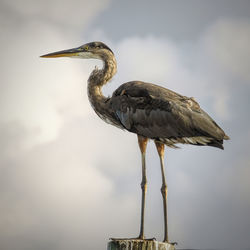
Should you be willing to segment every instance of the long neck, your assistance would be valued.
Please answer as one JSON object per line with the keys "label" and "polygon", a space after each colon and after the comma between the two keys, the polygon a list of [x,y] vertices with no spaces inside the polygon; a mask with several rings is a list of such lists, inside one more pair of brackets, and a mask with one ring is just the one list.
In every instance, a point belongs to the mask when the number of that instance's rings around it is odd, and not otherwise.
{"label": "long neck", "polygon": [[107,98],[102,94],[102,87],[113,77],[116,72],[117,66],[115,58],[113,54],[109,53],[104,55],[100,58],[103,62],[103,68],[101,69],[94,69],[90,76],[88,80],[88,94],[89,100],[91,104],[94,109],[98,114],[102,114]]}

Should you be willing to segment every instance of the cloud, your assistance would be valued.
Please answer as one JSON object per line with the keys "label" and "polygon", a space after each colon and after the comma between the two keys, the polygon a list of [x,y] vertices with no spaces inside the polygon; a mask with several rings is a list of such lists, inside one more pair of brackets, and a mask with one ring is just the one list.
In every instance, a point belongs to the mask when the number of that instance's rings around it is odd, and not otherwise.
{"label": "cloud", "polygon": [[215,23],[212,27],[210,27],[203,39],[204,44],[204,48],[207,52],[210,57],[219,69],[230,74],[229,77],[236,75],[243,80],[238,83],[245,82],[249,82],[250,78],[250,75],[248,67],[250,63],[250,53],[247,47],[250,42],[250,23],[249,19],[230,20],[226,19],[221,19]]}
{"label": "cloud", "polygon": [[[1,74],[1,96],[0,100],[1,108],[1,121],[5,122],[18,120],[27,127],[31,129],[37,129],[41,131],[34,140],[33,144],[39,141],[42,142],[55,138],[59,129],[63,122],[62,117],[58,112],[68,110],[69,114],[74,114],[79,113],[83,115],[90,111],[84,103],[81,93],[78,89],[77,83],[86,82],[88,73],[88,66],[85,72],[73,62],[66,64],[62,61],[55,64],[53,60],[48,62],[39,58],[40,55],[53,50],[58,50],[72,47],[72,39],[80,40],[76,34],[71,33],[71,38],[64,35],[71,31],[71,27],[65,27],[63,31],[56,25],[53,25],[52,19],[65,24],[69,24],[73,26],[79,23],[79,16],[84,16],[84,21],[81,27],[82,30],[92,18],[108,4],[108,0],[101,3],[94,1],[86,7],[83,1],[75,1],[70,3],[70,8],[68,3],[64,1],[60,3],[60,11],[64,12],[68,9],[75,8],[75,12],[69,11],[67,16],[70,22],[66,21],[62,14],[56,11],[57,2],[39,1],[35,3],[28,1],[19,1],[14,4],[10,1],[2,2],[3,9],[1,8],[3,22],[1,26],[3,34],[0,45],[4,48],[2,56],[2,69],[4,68]],[[14,20],[19,16],[19,26],[9,20]],[[53,65],[53,74],[49,74],[49,68]],[[76,29],[81,28],[75,26]],[[78,105],[71,104],[78,103]]]}
{"label": "cloud", "polygon": [[[4,1],[5,12],[2,32],[1,43],[5,49],[3,53],[1,80],[1,126],[0,189],[1,203],[0,207],[1,221],[0,246],[5,250],[26,249],[102,249],[110,236],[137,236],[139,225],[141,165],[136,136],[104,124],[95,114],[88,103],[85,83],[90,72],[96,62],[72,60],[47,60],[37,58],[43,53],[77,46],[81,38],[77,33],[80,22],[83,33],[85,27],[109,2],[100,3],[96,1],[92,5],[83,1],[74,1],[70,6],[65,2],[61,2],[60,13],[56,2],[19,2],[15,4]],[[245,232],[249,232],[248,207],[248,172],[249,156],[243,149],[242,155],[234,148],[235,143],[228,142],[224,152],[209,148],[186,147],[182,150],[167,150],[166,159],[167,174],[169,189],[169,220],[170,236],[179,242],[181,247],[193,246],[212,247],[227,247],[233,243],[238,246],[247,247]],[[201,39],[192,44],[187,44],[183,47],[166,38],[153,36],[127,38],[120,41],[109,41],[117,56],[118,66],[118,74],[110,85],[105,88],[105,93],[109,94],[119,85],[124,82],[137,79],[156,83],[186,95],[197,97],[202,106],[232,130],[233,136],[243,138],[244,131],[239,131],[233,115],[236,107],[231,102],[233,92],[227,78],[238,52],[233,41],[228,45],[235,57],[224,64],[222,59],[213,59],[217,54],[212,53],[226,42],[230,32],[226,32],[224,36],[220,37],[220,22],[207,31]],[[160,191],[161,182],[159,160],[153,144],[148,145],[147,166],[149,184],[147,201],[146,222],[146,235],[162,238],[162,203]],[[97,40],[106,35],[104,31],[96,30],[87,36]],[[232,225],[238,230],[241,242],[234,238],[228,239],[228,235],[234,235]],[[235,22],[223,24],[230,31],[237,30]],[[233,77],[247,76],[246,71],[237,71]],[[241,142],[241,148],[249,148],[247,139]],[[231,193],[237,196],[237,204],[232,201]],[[238,221],[230,219],[236,211]],[[235,181],[240,184],[235,188],[230,184]],[[88,245],[91,240],[95,242],[94,246]],[[244,39],[245,30],[240,33]],[[223,65],[223,72],[217,69]]]}
{"label": "cloud", "polygon": [[51,1],[47,0],[43,1],[35,1],[27,0],[11,1],[3,0],[1,4],[4,8],[8,10],[8,13],[15,15],[15,19],[18,17],[25,21],[30,20],[36,21],[39,20],[46,24],[48,24],[51,26],[56,26],[63,29],[62,31],[67,32],[72,29],[79,32],[79,28],[80,29],[86,28],[86,25],[90,23],[95,17],[109,5],[109,0],[99,1],[95,0],[90,3],[85,1],[76,0],[70,1]]}
{"label": "cloud", "polygon": [[[1,152],[1,204],[0,208],[1,214],[1,249],[33,249],[48,245],[48,249],[79,249],[83,246],[91,250],[91,239],[96,241],[95,248],[101,249],[108,237],[107,233],[119,234],[118,230],[114,231],[114,223],[119,219],[123,225],[122,230],[127,231],[131,230],[132,225],[136,228],[135,222],[127,218],[133,217],[139,203],[135,202],[135,195],[122,194],[116,189],[120,186],[115,182],[124,171],[124,175],[133,173],[133,165],[127,166],[130,162],[140,161],[133,159],[133,152],[127,150],[126,136],[124,145],[119,145],[120,150],[114,158],[114,147],[113,143],[105,145],[105,150],[109,150],[114,159],[110,161],[111,167],[109,171],[114,167],[119,168],[119,174],[112,170],[112,176],[105,171],[105,164],[100,164],[106,158],[102,158],[103,143],[96,144],[99,139],[105,142],[109,141],[112,130],[106,130],[105,134],[102,129],[97,129],[94,135],[91,128],[98,127],[98,122],[91,117],[85,118],[74,117],[70,122],[65,124],[56,140],[38,145],[31,150],[23,150],[23,144],[30,133],[17,125],[7,124],[2,129],[3,134],[2,138],[9,142],[14,136],[14,140],[5,152]],[[131,161],[119,161],[124,151],[130,153]],[[16,149],[12,147],[14,143],[19,146]],[[127,216],[121,217],[124,213]]]}

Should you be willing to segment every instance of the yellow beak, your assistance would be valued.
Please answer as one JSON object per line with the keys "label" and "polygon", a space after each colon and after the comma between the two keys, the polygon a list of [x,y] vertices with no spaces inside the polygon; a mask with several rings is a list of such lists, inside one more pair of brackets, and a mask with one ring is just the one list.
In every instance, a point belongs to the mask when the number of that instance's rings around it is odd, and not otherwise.
{"label": "yellow beak", "polygon": [[40,57],[44,58],[48,58],[65,57],[75,57],[79,56],[79,53],[84,51],[83,50],[81,47],[77,47],[79,48],[76,48],[65,50],[60,51],[47,54],[40,56]]}

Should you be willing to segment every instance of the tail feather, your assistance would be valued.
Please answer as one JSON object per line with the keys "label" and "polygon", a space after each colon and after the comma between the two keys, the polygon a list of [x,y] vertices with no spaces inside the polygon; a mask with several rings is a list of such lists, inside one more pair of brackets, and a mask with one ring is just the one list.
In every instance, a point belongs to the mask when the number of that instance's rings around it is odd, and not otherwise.
{"label": "tail feather", "polygon": [[210,142],[206,145],[219,148],[223,150],[224,150],[223,141],[224,140],[214,140]]}

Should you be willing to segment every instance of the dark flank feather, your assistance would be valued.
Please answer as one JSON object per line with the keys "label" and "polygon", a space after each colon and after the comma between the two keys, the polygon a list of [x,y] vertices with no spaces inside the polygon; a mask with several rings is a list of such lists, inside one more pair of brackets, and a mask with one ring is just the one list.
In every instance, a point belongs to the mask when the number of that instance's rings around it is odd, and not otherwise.
{"label": "dark flank feather", "polygon": [[129,131],[152,139],[156,139],[165,143],[170,146],[172,146],[177,143],[185,143],[197,145],[205,145],[223,148],[223,139],[228,139],[224,132],[213,120],[207,113],[202,110],[197,102],[192,98],[180,95],[172,91],[153,84],[137,81],[122,84],[113,94],[112,99],[111,97],[112,108],[123,126]]}

